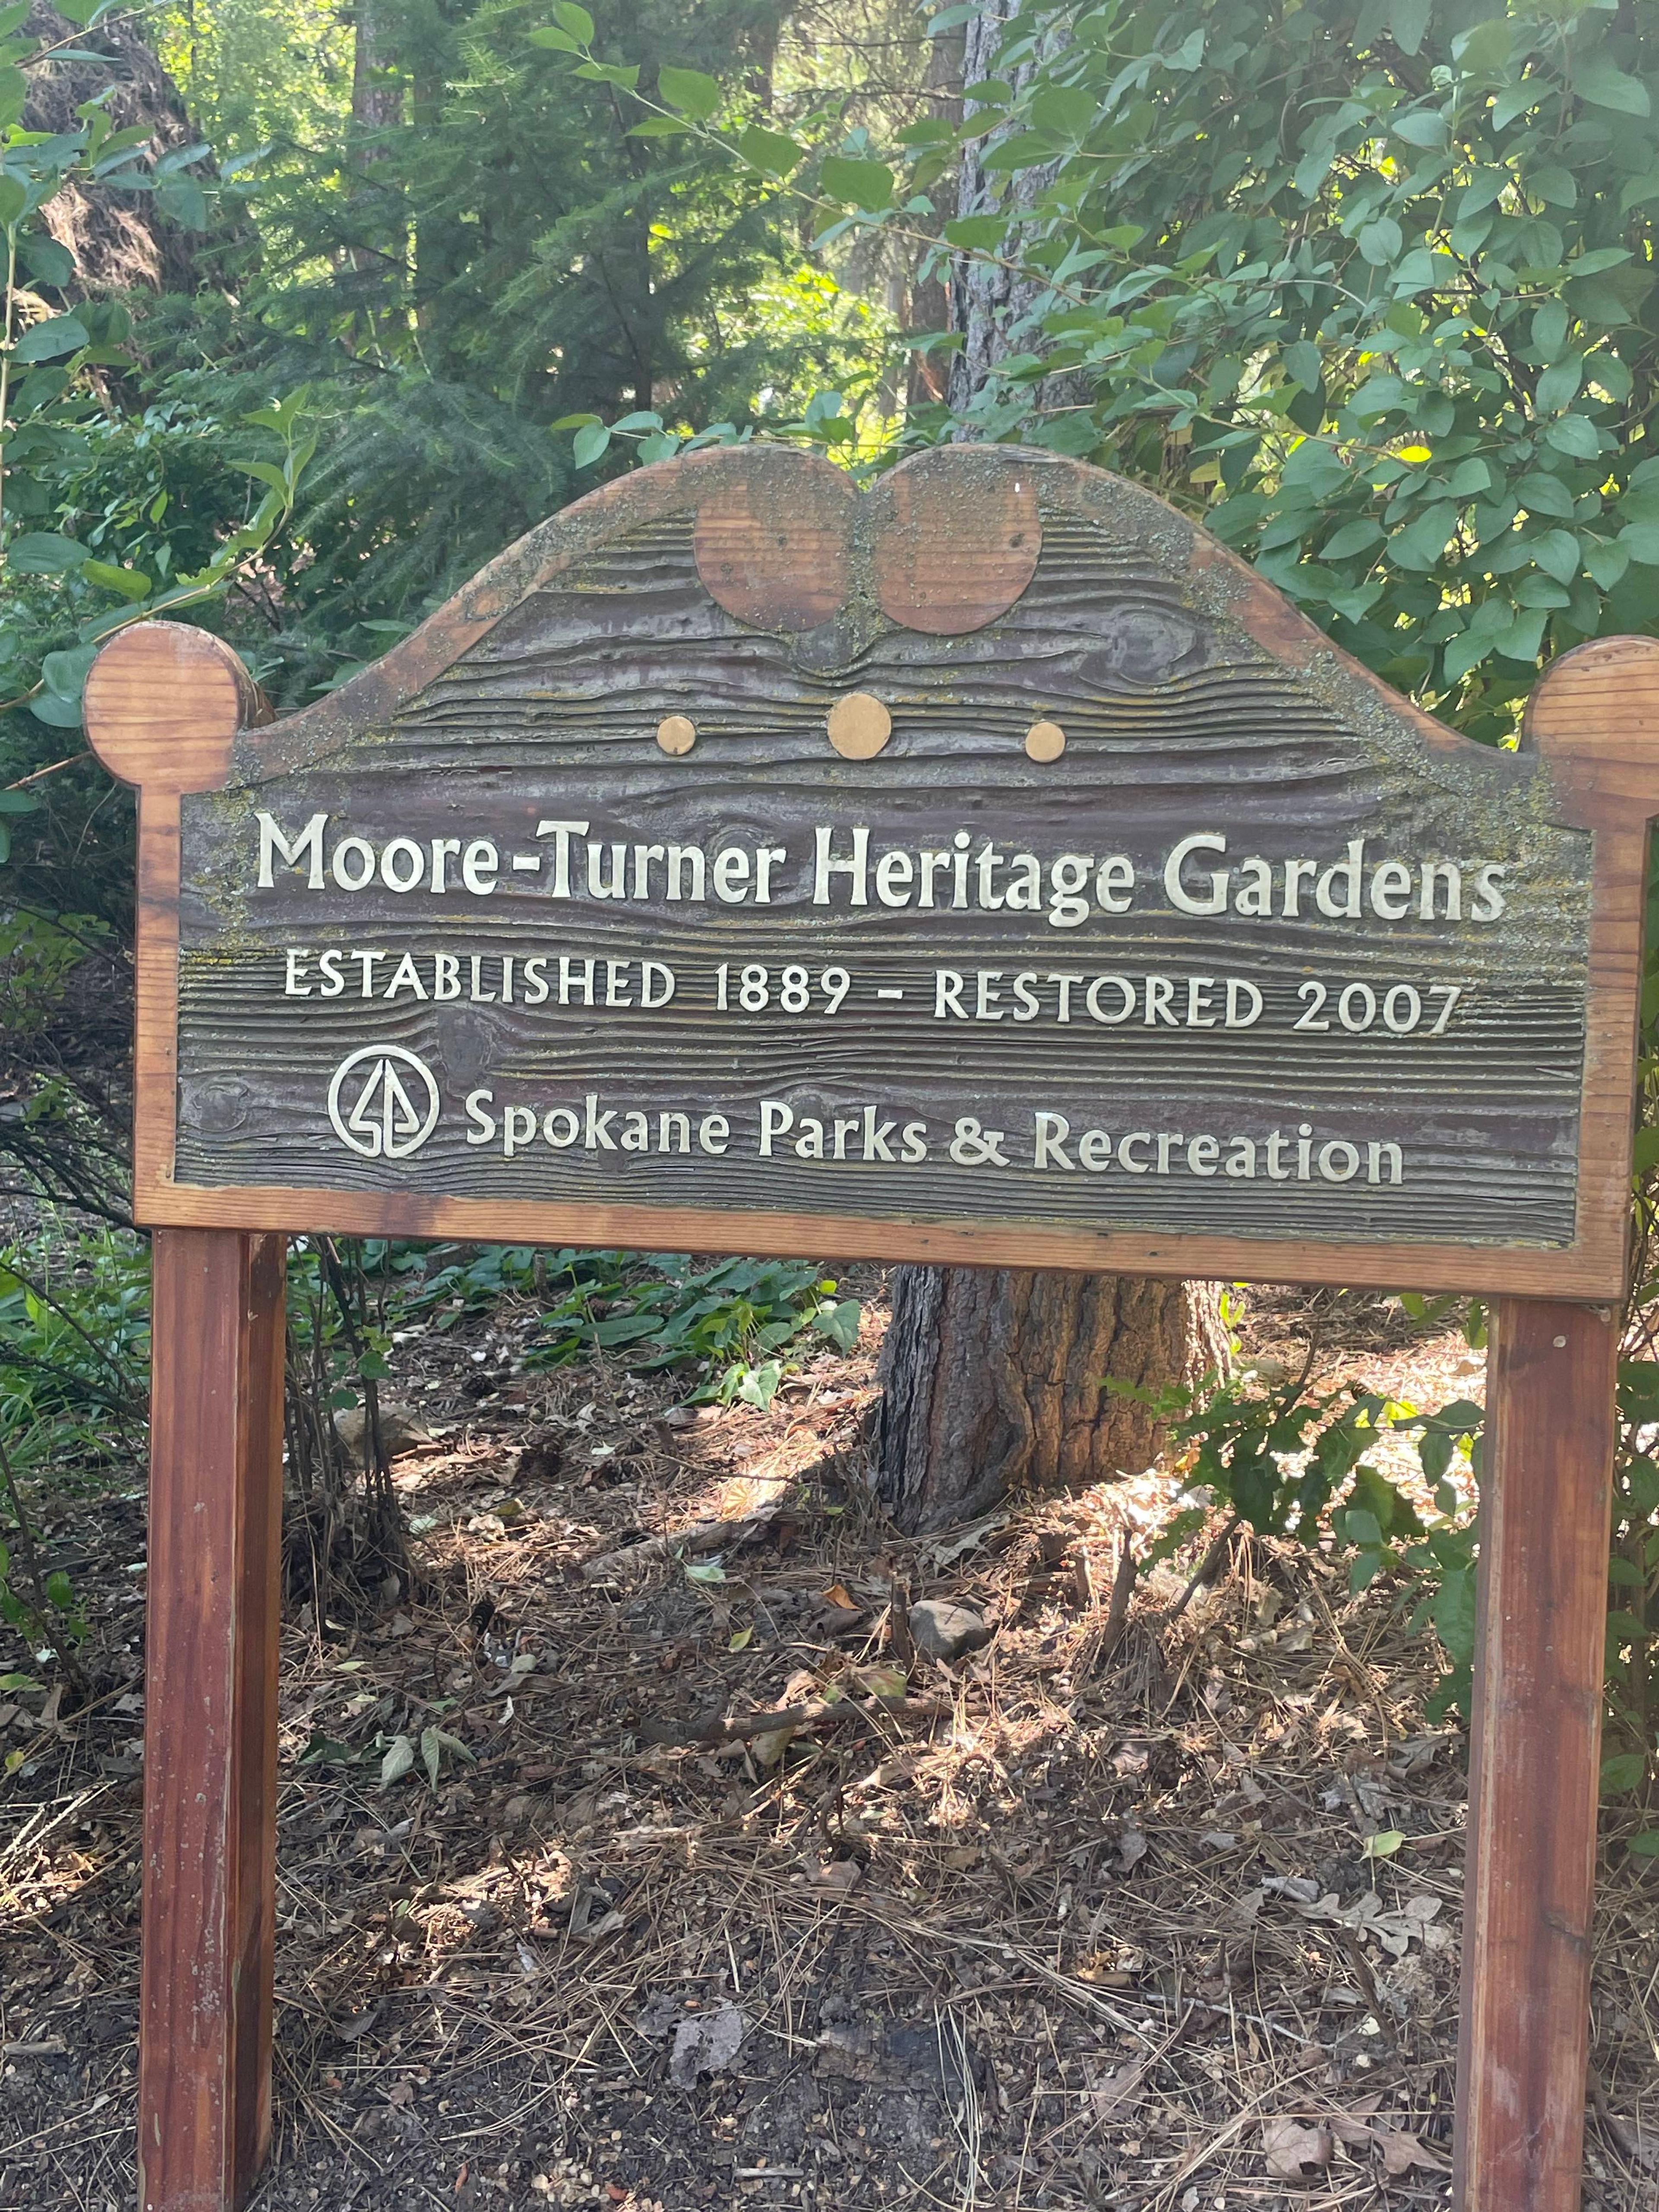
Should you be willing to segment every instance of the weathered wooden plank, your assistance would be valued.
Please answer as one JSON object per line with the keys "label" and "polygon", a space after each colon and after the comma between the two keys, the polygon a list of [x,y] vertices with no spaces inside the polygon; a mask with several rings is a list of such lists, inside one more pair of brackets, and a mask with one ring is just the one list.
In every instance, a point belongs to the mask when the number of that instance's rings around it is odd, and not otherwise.
{"label": "weathered wooden plank", "polygon": [[245,2199],[270,2142],[284,1261],[283,1238],[216,1230],[158,1230],[154,1239],[154,1339],[145,1742],[145,1812],[138,2147],[141,2212],[230,2212]]}
{"label": "weathered wooden plank", "polygon": [[1462,2212],[1577,2212],[1582,2168],[1607,1564],[1612,1497],[1619,1320],[1607,1309],[1504,1298],[1494,1310],[1484,1451],[1479,1621],[1464,1939],[1455,2197]]}

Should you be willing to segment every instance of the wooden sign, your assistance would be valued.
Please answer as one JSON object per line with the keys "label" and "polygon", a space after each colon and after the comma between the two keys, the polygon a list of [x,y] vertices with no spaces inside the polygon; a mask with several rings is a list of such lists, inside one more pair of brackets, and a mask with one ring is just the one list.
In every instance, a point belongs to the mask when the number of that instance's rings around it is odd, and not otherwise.
{"label": "wooden sign", "polygon": [[139,2143],[143,2212],[229,2212],[246,2197],[270,2140],[276,1578],[282,1478],[283,1231],[337,1230],[1493,1291],[1455,2191],[1462,2212],[1573,2212],[1579,2200],[1615,1367],[1624,1283],[1648,823],[1659,806],[1659,642],[1615,638],[1565,655],[1534,693],[1518,752],[1462,740],[1349,661],[1259,577],[1156,497],[1046,453],[955,447],[906,462],[866,495],[823,460],[751,447],[642,470],[536,530],[382,661],[303,713],[273,723],[233,652],[198,629],[146,623],[106,646],[87,683],[87,726],[100,757],[140,791],[136,1213],[156,1231]]}
{"label": "wooden sign", "polygon": [[1620,781],[1603,648],[1552,679],[1518,755],[1460,738],[1380,686],[1236,560],[1151,495],[1053,456],[957,447],[908,462],[864,497],[830,464],[786,450],[719,452],[630,477],[536,531],[376,667],[292,719],[186,750],[109,737],[135,691],[177,713],[174,632],[137,626],[98,661],[88,713],[104,758],[144,789],[137,1208],[143,1221],[722,1247],[1612,1296],[1622,1277],[1644,819]]}

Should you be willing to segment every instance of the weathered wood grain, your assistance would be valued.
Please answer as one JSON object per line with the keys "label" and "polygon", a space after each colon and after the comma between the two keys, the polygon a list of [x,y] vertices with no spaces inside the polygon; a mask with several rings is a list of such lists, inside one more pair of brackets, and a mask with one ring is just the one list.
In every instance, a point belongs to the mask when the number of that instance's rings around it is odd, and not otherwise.
{"label": "weathered wood grain", "polygon": [[145,1737],[145,1816],[138,2145],[141,2212],[230,2212],[245,2199],[268,2148],[274,1911],[279,1528],[282,1483],[283,1240],[221,1230],[159,1230],[154,1240],[154,1336]]}
{"label": "weathered wood grain", "polygon": [[1461,2212],[1577,2212],[1582,2173],[1599,1763],[1620,1322],[1607,1309],[1505,1298],[1496,1307],[1491,1345],[1482,1496],[1479,1639],[1472,1741],[1455,2197]]}

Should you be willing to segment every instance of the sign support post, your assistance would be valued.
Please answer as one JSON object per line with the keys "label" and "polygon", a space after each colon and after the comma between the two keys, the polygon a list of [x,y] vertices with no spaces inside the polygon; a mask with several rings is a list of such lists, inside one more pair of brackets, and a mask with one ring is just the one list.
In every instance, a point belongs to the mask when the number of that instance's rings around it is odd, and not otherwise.
{"label": "sign support post", "polygon": [[150,621],[117,634],[88,677],[86,726],[99,758],[139,792],[134,1212],[155,1231],[155,1343],[139,2154],[142,2212],[237,2212],[269,2148],[285,1235],[300,1231],[781,1254],[1485,1293],[1492,1299],[1454,2187],[1458,2212],[1575,2212],[1580,2199],[1606,1599],[1650,823],[1659,811],[1659,641],[1602,639],[1560,658],[1534,691],[1516,751],[1461,738],[1341,653],[1262,578],[1148,492],[1054,455],[957,446],[908,459],[866,495],[823,459],[758,446],[675,459],[611,483],[528,534],[382,660],[275,727],[235,653],[202,630]]}
{"label": "sign support post", "polygon": [[285,1261],[283,1237],[228,1230],[155,1231],[153,1255],[154,1372],[149,1522],[138,2160],[141,2212],[216,2212],[244,2202],[270,2144]]}
{"label": "sign support post", "polygon": [[1580,2200],[1589,2019],[1589,1986],[1620,1316],[1609,1308],[1506,1297],[1495,1302],[1490,1338],[1461,2004],[1455,2201],[1462,2212],[1575,2212]]}

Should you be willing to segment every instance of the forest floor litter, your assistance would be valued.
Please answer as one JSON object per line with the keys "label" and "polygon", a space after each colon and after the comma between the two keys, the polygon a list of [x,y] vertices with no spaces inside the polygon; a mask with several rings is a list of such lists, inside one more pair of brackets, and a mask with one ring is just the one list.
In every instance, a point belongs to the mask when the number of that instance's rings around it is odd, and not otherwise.
{"label": "forest floor litter", "polygon": [[[883,1312],[877,1271],[850,1271],[868,1304],[856,1352],[816,1352],[767,1408],[684,1408],[679,1384],[605,1359],[527,1372],[519,1357],[538,1308],[516,1296],[447,1332],[403,1332],[390,1389],[405,1407],[394,1475],[413,1534],[416,1578],[356,1626],[291,1607],[283,1649],[275,2148],[255,2212],[596,2206],[646,2212],[741,2206],[954,2212],[1440,2205],[1448,2202],[1465,1795],[1461,1729],[1424,1718],[1437,1661],[1389,1579],[1351,1596],[1345,1563],[1290,1546],[1240,1538],[1216,1581],[1176,1612],[1207,1538],[1141,1581],[1124,1620],[1110,1605],[1124,1542],[1143,1553],[1183,1492],[1178,1466],[1064,1498],[1022,1499],[963,1529],[907,1540],[869,1504],[863,1438]],[[67,1717],[52,1693],[0,1698],[0,1748],[27,1753],[0,1792],[0,2205],[8,2212],[124,2212],[132,2203],[142,1749],[143,1498],[118,1486],[61,1500],[44,1540],[90,1601],[100,1702]],[[1614,1821],[1604,1838],[1585,2206],[1592,2212],[1659,2209],[1659,1869],[1623,1853]],[[1381,1302],[1255,1291],[1243,1325],[1248,1353],[1299,1370],[1310,1320],[1320,1329],[1319,1374],[1427,1406],[1482,1395],[1479,1355]]]}

